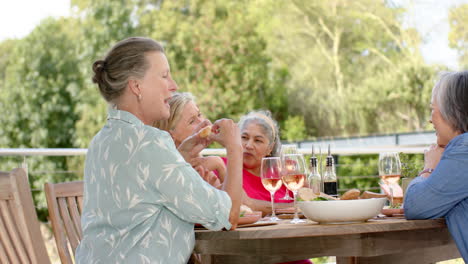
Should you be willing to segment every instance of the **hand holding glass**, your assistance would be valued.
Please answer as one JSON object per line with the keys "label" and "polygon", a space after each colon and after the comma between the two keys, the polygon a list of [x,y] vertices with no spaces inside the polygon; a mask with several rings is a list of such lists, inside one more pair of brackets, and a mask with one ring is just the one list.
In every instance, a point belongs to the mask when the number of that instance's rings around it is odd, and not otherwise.
{"label": "hand holding glass", "polygon": [[270,218],[270,221],[274,222],[279,220],[275,213],[274,206],[274,195],[276,191],[280,188],[282,184],[281,173],[282,166],[281,165],[281,159],[278,157],[268,157],[262,159],[261,170],[261,177],[262,183],[265,189],[269,191],[271,196],[272,214]]}

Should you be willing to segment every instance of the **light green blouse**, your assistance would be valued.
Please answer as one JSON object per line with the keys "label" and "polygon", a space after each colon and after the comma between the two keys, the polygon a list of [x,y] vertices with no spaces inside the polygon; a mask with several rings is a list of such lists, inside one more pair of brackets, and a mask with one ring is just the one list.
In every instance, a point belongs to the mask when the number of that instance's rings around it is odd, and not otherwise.
{"label": "light green blouse", "polygon": [[186,263],[194,247],[194,223],[199,223],[212,230],[230,229],[231,225],[228,220],[232,201],[226,192],[218,190],[205,182],[191,166],[183,158],[177,150],[172,139],[168,133],[143,124],[138,118],[128,112],[113,109],[109,109],[107,124],[93,139],[88,149],[85,166],[84,180],[85,184],[84,197],[84,207],[81,220],[83,232],[83,238],[76,252],[76,264],[111,263]]}

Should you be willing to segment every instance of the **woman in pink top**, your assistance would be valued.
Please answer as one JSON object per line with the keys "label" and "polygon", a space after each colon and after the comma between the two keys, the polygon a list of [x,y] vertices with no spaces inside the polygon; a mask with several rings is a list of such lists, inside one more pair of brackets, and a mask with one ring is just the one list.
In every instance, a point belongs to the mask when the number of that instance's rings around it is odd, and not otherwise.
{"label": "woman in pink top", "polygon": [[[241,140],[243,148],[243,184],[244,196],[241,202],[256,211],[262,211],[264,214],[271,213],[270,193],[264,187],[261,182],[261,167],[262,157],[279,156],[281,147],[279,136],[279,131],[277,123],[273,120],[269,111],[253,111],[242,117],[238,124],[241,131]],[[284,185],[275,193],[275,208],[283,208],[292,207],[291,200],[281,200],[287,190]],[[302,264],[311,263],[311,260],[297,260],[299,261],[288,262],[288,264]],[[223,158],[224,162],[227,159]]]}
{"label": "woman in pink top", "polygon": [[[262,158],[274,156],[279,156],[279,151],[281,145],[278,134],[279,130],[276,122],[272,119],[270,111],[254,111],[241,117],[238,125],[241,130],[241,134],[243,149],[243,188],[244,192],[243,203],[255,211],[262,211],[264,215],[271,213],[270,193],[266,190],[262,184],[260,175]],[[275,193],[275,208],[284,208],[291,207],[291,200],[281,200],[287,190],[284,185]],[[222,159],[226,162],[226,158]]]}

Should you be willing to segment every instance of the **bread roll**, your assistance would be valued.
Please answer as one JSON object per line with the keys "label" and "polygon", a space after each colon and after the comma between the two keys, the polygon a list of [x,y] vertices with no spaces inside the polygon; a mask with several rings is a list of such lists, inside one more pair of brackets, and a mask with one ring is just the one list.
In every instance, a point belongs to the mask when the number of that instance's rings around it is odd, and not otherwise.
{"label": "bread roll", "polygon": [[205,127],[201,130],[199,134],[201,138],[205,138],[209,136],[211,133],[212,126],[208,126],[206,127]]}
{"label": "bread roll", "polygon": [[359,199],[360,194],[360,190],[358,189],[350,189],[341,196],[341,200],[350,200]]}
{"label": "bread roll", "polygon": [[385,194],[377,193],[368,191],[364,191],[361,196],[361,199],[378,198],[385,198],[388,196]]}
{"label": "bread roll", "polygon": [[242,204],[240,207],[240,213],[241,215],[245,214],[249,214],[253,213],[252,209],[246,205]]}
{"label": "bread roll", "polygon": [[305,201],[310,201],[318,197],[318,195],[316,195],[312,189],[305,187],[298,189],[298,194],[301,199]]}

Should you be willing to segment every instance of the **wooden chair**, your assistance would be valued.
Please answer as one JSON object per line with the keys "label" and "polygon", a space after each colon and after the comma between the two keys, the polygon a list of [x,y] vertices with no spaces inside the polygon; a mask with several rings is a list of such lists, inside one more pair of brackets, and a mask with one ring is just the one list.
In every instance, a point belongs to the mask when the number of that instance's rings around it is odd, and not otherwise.
{"label": "wooden chair", "polygon": [[32,263],[36,264],[50,263],[50,261],[40,229],[39,222],[36,213],[30,187],[25,169],[15,169],[10,172],[0,172],[0,263]]}
{"label": "wooden chair", "polygon": [[62,263],[71,264],[73,263],[72,259],[74,259],[76,249],[82,238],[82,232],[80,220],[83,206],[83,181],[75,181],[55,184],[49,183],[45,183],[45,192],[48,206],[49,216],[57,246],[57,249]]}

